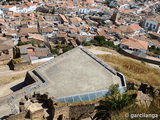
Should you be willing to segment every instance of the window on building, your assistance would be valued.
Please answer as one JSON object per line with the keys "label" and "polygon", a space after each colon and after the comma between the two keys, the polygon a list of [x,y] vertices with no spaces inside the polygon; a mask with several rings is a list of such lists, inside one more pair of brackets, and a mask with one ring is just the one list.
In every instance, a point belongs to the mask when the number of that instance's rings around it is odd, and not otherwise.
{"label": "window on building", "polygon": [[10,51],[6,50],[1,51],[5,54],[9,54],[9,52]]}
{"label": "window on building", "polygon": [[146,27],[148,27],[148,23],[146,23]]}
{"label": "window on building", "polygon": [[56,119],[59,120],[63,120],[63,115],[58,115],[60,116]]}
{"label": "window on building", "polygon": [[154,24],[153,29],[155,29],[156,25],[155,26]]}

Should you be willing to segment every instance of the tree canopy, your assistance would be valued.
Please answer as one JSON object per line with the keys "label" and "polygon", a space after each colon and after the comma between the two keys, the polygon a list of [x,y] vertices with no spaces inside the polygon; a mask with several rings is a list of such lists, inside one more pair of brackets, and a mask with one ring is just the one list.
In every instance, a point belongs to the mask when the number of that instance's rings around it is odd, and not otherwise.
{"label": "tree canopy", "polygon": [[93,119],[96,120],[105,120],[110,119],[112,114],[119,114],[120,110],[134,102],[134,99],[133,99],[126,94],[127,93],[121,94],[118,88],[120,86],[117,84],[115,85],[111,85],[109,89],[110,89],[110,91],[107,95],[106,93],[106,96],[104,100],[100,100],[99,102],[99,106],[98,106],[95,108],[97,111]]}

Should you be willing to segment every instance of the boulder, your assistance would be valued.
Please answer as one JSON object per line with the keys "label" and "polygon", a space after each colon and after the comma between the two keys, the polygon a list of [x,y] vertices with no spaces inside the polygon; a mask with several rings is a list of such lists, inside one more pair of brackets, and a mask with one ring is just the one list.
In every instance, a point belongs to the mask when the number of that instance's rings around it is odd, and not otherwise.
{"label": "boulder", "polygon": [[137,100],[136,104],[140,105],[139,106],[143,105],[147,107],[149,107],[153,99],[154,98],[148,97],[150,96],[141,92],[143,91],[138,91],[137,94],[136,100]]}

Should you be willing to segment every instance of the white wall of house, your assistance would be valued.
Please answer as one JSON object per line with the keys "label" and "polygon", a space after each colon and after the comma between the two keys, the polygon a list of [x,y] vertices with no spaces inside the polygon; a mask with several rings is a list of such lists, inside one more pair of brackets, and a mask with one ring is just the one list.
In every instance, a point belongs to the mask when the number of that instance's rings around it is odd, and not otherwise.
{"label": "white wall of house", "polygon": [[94,9],[90,9],[90,14],[102,12],[101,11],[100,9],[92,8]]}
{"label": "white wall of house", "polygon": [[37,6],[38,8],[39,6],[34,5],[36,6],[32,6],[24,8],[19,7],[13,12],[16,13],[30,13],[36,10]]}
{"label": "white wall of house", "polygon": [[16,11],[16,8],[18,7],[15,6],[10,8],[9,7],[9,11],[14,11],[12,12]]}
{"label": "white wall of house", "polygon": [[141,29],[134,32],[135,33],[139,33],[144,29]]}
{"label": "white wall of house", "polygon": [[120,44],[119,47],[122,48],[128,48],[128,46],[126,45]]}
{"label": "white wall of house", "polygon": [[146,50],[142,49],[137,50],[140,51],[144,53],[146,53]]}
{"label": "white wall of house", "polygon": [[158,26],[157,33],[160,33],[160,23]]}
{"label": "white wall of house", "polygon": [[91,11],[89,9],[85,8],[79,8],[78,10],[78,14],[87,14]]}
{"label": "white wall of house", "polygon": [[120,8],[125,9],[126,9],[130,6],[128,4],[124,4],[120,6],[119,9],[122,9]]}
{"label": "white wall of house", "polygon": [[14,6],[10,8],[5,8],[3,5],[1,8],[0,6],[0,10],[5,11],[14,11],[12,12],[16,11],[16,6]]}
{"label": "white wall of house", "polygon": [[0,18],[4,18],[4,14],[2,10],[0,8]]}
{"label": "white wall of house", "polygon": [[144,29],[148,30],[150,27],[152,32],[153,31],[156,32],[158,25],[158,23],[153,21],[147,20],[146,20],[144,25]]}
{"label": "white wall of house", "polygon": [[45,62],[50,60],[54,58],[55,57],[47,57],[49,58],[44,58],[36,60],[32,60],[31,63],[33,64],[41,62]]}

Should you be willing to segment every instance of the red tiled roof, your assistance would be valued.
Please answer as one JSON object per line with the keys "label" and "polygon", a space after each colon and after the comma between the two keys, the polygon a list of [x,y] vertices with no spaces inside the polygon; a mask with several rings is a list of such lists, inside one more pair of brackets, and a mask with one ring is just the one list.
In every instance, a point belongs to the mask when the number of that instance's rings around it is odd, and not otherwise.
{"label": "red tiled roof", "polygon": [[98,35],[103,35],[107,33],[103,30],[101,31],[97,31]]}
{"label": "red tiled roof", "polygon": [[59,15],[63,20],[64,22],[68,22],[68,21],[64,15],[60,14]]}
{"label": "red tiled roof", "polygon": [[128,39],[124,38],[124,40],[123,38],[120,44],[126,45],[130,47],[131,48],[138,49],[142,49],[147,50],[148,48],[148,42],[137,40],[132,39]]}
{"label": "red tiled roof", "polygon": [[118,28],[123,32],[130,33],[131,33],[136,31],[142,29],[139,25],[130,25],[128,26],[122,26]]}

